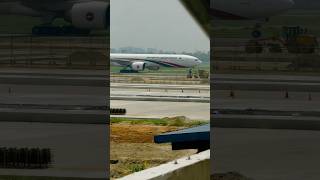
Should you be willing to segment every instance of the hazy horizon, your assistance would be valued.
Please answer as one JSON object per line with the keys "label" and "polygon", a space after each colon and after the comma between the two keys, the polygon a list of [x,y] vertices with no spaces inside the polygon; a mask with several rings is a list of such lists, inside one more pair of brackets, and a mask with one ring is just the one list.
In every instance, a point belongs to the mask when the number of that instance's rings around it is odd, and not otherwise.
{"label": "hazy horizon", "polygon": [[111,9],[110,44],[111,48],[135,47],[147,49],[148,48],[160,49],[164,51],[186,52],[205,51],[210,51],[210,46],[209,39],[199,26],[179,1],[180,0],[129,0],[111,0]]}

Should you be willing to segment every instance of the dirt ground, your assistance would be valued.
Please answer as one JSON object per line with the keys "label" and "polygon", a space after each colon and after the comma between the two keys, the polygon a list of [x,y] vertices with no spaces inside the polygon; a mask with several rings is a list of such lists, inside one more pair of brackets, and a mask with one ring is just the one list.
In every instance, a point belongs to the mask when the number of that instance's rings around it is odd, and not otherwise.
{"label": "dirt ground", "polygon": [[170,126],[165,126],[145,125],[141,125],[121,124],[112,124],[111,127],[111,141],[117,143],[153,143],[153,140],[154,136],[165,132],[174,131],[178,129],[178,127]]}
{"label": "dirt ground", "polygon": [[171,126],[142,125],[120,124],[111,124],[111,141],[110,145],[111,149],[110,155],[111,165],[111,173],[110,171],[111,178],[118,178],[128,174],[159,165],[166,162],[196,153],[196,150],[189,150],[171,151],[171,144],[154,144],[153,139],[154,135],[176,130],[180,128]]}

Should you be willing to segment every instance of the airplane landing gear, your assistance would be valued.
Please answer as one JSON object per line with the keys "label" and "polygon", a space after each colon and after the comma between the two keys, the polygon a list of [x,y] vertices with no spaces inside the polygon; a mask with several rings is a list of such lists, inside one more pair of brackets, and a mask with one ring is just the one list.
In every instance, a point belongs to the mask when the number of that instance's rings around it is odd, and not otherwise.
{"label": "airplane landing gear", "polygon": [[263,35],[262,34],[260,30],[261,26],[259,23],[256,23],[256,24],[253,31],[252,30],[251,36],[254,38],[259,38]]}
{"label": "airplane landing gear", "polygon": [[121,72],[119,73],[137,73],[139,72],[131,69],[123,69],[119,71]]}
{"label": "airplane landing gear", "polygon": [[135,70],[134,70],[129,66],[125,67],[119,71],[121,72],[119,73],[139,73],[139,71]]}
{"label": "airplane landing gear", "polygon": [[187,78],[192,78],[193,76],[193,72],[191,68],[188,70]]}
{"label": "airplane landing gear", "polygon": [[195,78],[196,79],[200,77],[200,75],[199,71],[200,71],[198,67],[197,68],[193,68],[192,70],[192,68],[188,70],[187,78],[192,79],[190,78]]}
{"label": "airplane landing gear", "polygon": [[61,27],[57,26],[44,25],[40,26],[37,26],[33,27],[32,32],[33,35],[42,36],[61,36],[76,35],[81,36],[88,35],[90,34],[90,30],[84,29],[79,29],[72,26],[63,26]]}
{"label": "airplane landing gear", "polygon": [[262,35],[261,31],[257,30],[253,30],[255,31],[252,31],[251,36],[254,38],[260,38]]}

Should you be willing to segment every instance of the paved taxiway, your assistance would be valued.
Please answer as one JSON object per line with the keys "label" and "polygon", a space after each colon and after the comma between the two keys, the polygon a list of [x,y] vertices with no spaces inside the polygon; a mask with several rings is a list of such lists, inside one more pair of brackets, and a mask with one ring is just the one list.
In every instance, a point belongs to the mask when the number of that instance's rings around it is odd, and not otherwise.
{"label": "paved taxiway", "polygon": [[0,107],[1,121],[40,121],[54,122],[91,123],[106,123],[107,95],[108,90],[107,75],[105,71],[101,70],[73,70],[69,69],[65,70],[47,69],[4,69],[0,74],[1,85],[0,86]]}
{"label": "paved taxiway", "polygon": [[[314,76],[299,76],[277,75],[256,75],[234,74],[216,74],[212,79],[213,87],[214,91],[211,94],[211,112],[216,114],[217,121],[214,121],[216,127],[245,127],[274,128],[305,129],[320,129],[319,122],[320,113],[319,108],[320,102],[320,81]],[[287,120],[285,124],[283,120]]]}
{"label": "paved taxiway", "polygon": [[201,86],[197,85],[193,86],[187,85],[176,85],[154,84],[115,84],[111,83],[111,90],[110,94],[111,96],[111,100],[144,101],[156,101],[179,102],[195,102],[210,103],[210,97],[209,86]]}
{"label": "paved taxiway", "polygon": [[47,169],[20,170],[10,169],[0,169],[0,174],[17,175],[24,175],[73,177],[100,178],[105,179],[107,166],[107,147],[108,137],[107,98],[108,89],[107,82],[107,72],[103,70],[77,70],[67,69],[63,70],[51,69],[3,69],[0,73],[0,79],[1,83],[0,88],[0,141],[1,147],[15,147],[22,148],[26,147],[35,148],[50,148],[53,153],[53,163],[51,167]]}
{"label": "paved taxiway", "polygon": [[50,168],[38,170],[36,169],[31,170],[0,169],[0,175],[19,175],[30,176],[28,175],[45,176],[72,177],[76,176],[84,178],[101,178],[106,177],[107,161],[107,141],[106,139],[108,132],[107,126],[103,125],[84,124],[42,123],[0,122],[0,141],[1,147],[19,147],[17,148],[29,147],[50,148],[53,154],[53,163]]}
{"label": "paved taxiway", "polygon": [[320,93],[296,92],[288,92],[288,98],[286,98],[286,91],[276,91],[272,92],[268,91],[241,91],[233,90],[234,97],[230,97],[230,91],[217,91],[213,93],[212,97],[212,104],[215,104],[211,108],[218,109],[236,109],[240,110],[251,109],[258,109],[286,111],[319,111],[320,99]]}
{"label": "paved taxiway", "polygon": [[159,118],[179,116],[185,116],[190,119],[203,120],[210,120],[210,94],[208,85],[177,85],[155,84],[139,84],[111,83],[111,107],[116,108],[126,108],[127,114],[123,117],[144,118]]}
{"label": "paved taxiway", "polygon": [[319,109],[320,101],[320,97],[319,88],[320,82],[317,76],[302,76],[270,75],[216,74],[212,81],[214,85],[213,86],[211,110],[212,116],[211,138],[213,147],[212,155],[214,165],[212,171],[215,173],[235,171],[240,173],[250,178],[262,180],[281,179],[317,179],[320,175],[317,164],[320,160],[319,152],[320,148],[319,144],[320,132],[315,130],[320,130],[320,113]]}
{"label": "paved taxiway", "polygon": [[316,92],[320,91],[320,80],[315,76],[305,76],[273,75],[255,75],[233,74],[213,74],[211,80],[212,88],[216,90],[229,90],[233,89],[240,90],[250,90],[255,91],[253,90],[274,91],[281,91],[286,90],[299,92]]}
{"label": "paved taxiway", "polygon": [[162,118],[167,117],[184,116],[190,119],[199,120],[210,120],[210,104],[208,103],[182,102],[184,103],[178,102],[167,102],[135,101],[131,101],[111,100],[111,107],[116,108],[120,107],[122,108],[126,108],[127,112],[125,116],[121,116],[121,117],[144,118]]}
{"label": "paved taxiway", "polygon": [[314,180],[319,179],[320,174],[319,170],[320,154],[319,156],[320,147],[319,143],[320,139],[320,131],[289,130],[253,129],[221,128],[211,128],[212,135],[211,138],[211,143],[213,148],[211,156],[213,157],[213,161],[212,172],[217,173],[234,171],[242,174],[249,178],[263,180],[286,179],[297,180],[306,179]]}

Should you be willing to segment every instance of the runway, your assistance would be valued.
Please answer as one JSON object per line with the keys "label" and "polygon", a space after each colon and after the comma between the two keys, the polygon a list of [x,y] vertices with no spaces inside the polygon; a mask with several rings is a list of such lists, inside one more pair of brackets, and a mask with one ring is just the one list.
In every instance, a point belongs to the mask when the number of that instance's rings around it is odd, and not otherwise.
{"label": "runway", "polygon": [[285,75],[261,75],[227,74],[213,74],[211,79],[212,89],[217,90],[229,90],[233,89],[238,90],[250,90],[277,91],[290,90],[288,91],[312,92],[316,92],[320,91],[320,82],[317,76],[307,76],[291,75],[293,76]]}
{"label": "runway", "polygon": [[111,100],[116,100],[139,101],[151,101],[174,102],[189,102],[210,103],[210,97],[209,93],[210,89],[209,86],[199,85],[177,85],[155,84],[141,84],[115,83],[117,84],[111,83]]}
{"label": "runway", "polygon": [[169,117],[184,116],[190,119],[195,120],[205,120],[209,121],[210,117],[210,104],[208,103],[184,102],[183,103],[179,102],[172,102],[138,101],[131,101],[111,100],[111,107],[116,108],[120,107],[127,109],[127,114],[120,117],[143,118],[156,118],[156,119],[160,118]]}
{"label": "runway", "polygon": [[224,74],[216,74],[211,80],[214,90],[211,94],[212,98],[211,106],[212,122],[215,127],[230,127],[235,128],[239,127],[272,128],[295,129],[301,129],[320,130],[319,122],[320,112],[318,108],[320,104],[320,93],[319,88],[320,82],[316,76],[300,76],[278,75],[268,75]]}
{"label": "runway", "polygon": [[318,168],[318,164],[320,160],[319,152],[320,150],[319,142],[320,138],[320,131],[288,130],[254,129],[239,128],[211,128],[211,138],[213,165],[211,171],[213,173],[237,172],[249,178],[263,180],[286,179],[296,180],[307,179],[314,180],[319,179],[320,174]]}
{"label": "runway", "polygon": [[0,73],[0,116],[0,141],[1,147],[14,148],[50,148],[53,154],[53,164],[47,169],[0,169],[0,175],[42,176],[65,177],[90,178],[97,178],[104,179],[107,177],[106,170],[108,167],[108,136],[109,132],[108,127],[109,119],[107,116],[108,103],[107,98],[109,92],[108,85],[107,72],[103,70],[42,69],[32,69],[4,68]]}
{"label": "runway", "polygon": [[262,110],[285,111],[319,111],[320,99],[320,93],[297,92],[293,92],[277,91],[269,92],[271,91],[236,91],[235,89],[233,96],[234,97],[230,97],[230,91],[218,91],[213,93],[212,104],[213,104],[212,109],[224,109],[245,110],[249,109],[254,110]]}
{"label": "runway", "polygon": [[130,83],[111,83],[111,88],[122,89],[134,89],[155,90],[174,90],[179,91],[183,90],[190,91],[200,91],[198,90],[205,91],[210,91],[210,86],[208,85],[183,85],[179,84],[175,85],[169,84],[150,84],[146,83],[142,84]]}
{"label": "runway", "polygon": [[55,85],[78,86],[85,86],[104,87],[109,86],[107,82],[108,78],[107,72],[104,70],[80,70],[64,69],[66,70],[58,69],[15,69],[11,68],[9,69],[5,69],[1,70],[0,75],[0,80],[2,84],[25,85]]}
{"label": "runway", "polygon": [[70,122],[75,123],[99,123],[106,124],[107,95],[108,91],[106,72],[97,70],[93,71],[85,70],[80,70],[30,69],[5,69],[0,74],[0,81],[2,82],[0,86],[0,107],[1,121],[47,122],[66,123]]}
{"label": "runway", "polygon": [[145,118],[159,118],[179,116],[185,116],[190,119],[199,120],[210,120],[210,90],[209,86],[203,85],[177,85],[155,84],[141,84],[113,83],[111,85],[111,107],[116,108],[126,108],[128,114],[120,117]]}
{"label": "runway", "polygon": [[212,79],[213,87],[211,103],[211,142],[213,150],[213,160],[212,173],[228,172],[232,171],[237,172],[249,178],[262,180],[281,179],[315,179],[320,176],[317,165],[320,160],[318,153],[320,146],[318,146],[320,125],[320,112],[319,108],[320,102],[319,80],[317,76],[279,75],[216,74]]}
{"label": "runway", "polygon": [[25,170],[21,169],[0,169],[0,175],[40,176],[67,177],[90,178],[99,178],[104,179],[107,177],[106,170],[108,165],[107,156],[107,142],[106,138],[108,133],[108,127],[105,125],[75,124],[53,123],[46,123],[0,122],[0,141],[1,147],[11,147],[22,148],[26,147],[43,148],[50,148],[53,153],[53,164],[47,169],[29,169]]}

